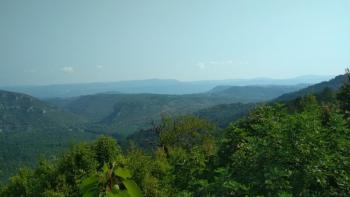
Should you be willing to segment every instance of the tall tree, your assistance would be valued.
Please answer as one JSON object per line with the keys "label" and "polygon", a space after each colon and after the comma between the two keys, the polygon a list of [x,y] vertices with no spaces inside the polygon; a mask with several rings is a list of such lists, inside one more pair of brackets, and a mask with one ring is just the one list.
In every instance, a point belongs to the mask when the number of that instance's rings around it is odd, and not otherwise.
{"label": "tall tree", "polygon": [[337,98],[339,101],[340,108],[347,119],[349,122],[350,118],[350,69],[348,69],[350,68],[346,69],[347,80],[344,82],[339,91],[337,95]]}

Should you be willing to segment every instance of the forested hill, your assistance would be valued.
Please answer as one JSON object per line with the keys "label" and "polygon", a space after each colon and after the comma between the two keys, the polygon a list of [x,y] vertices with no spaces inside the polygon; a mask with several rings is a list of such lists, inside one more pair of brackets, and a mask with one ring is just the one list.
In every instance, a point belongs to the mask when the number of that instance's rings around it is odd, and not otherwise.
{"label": "forested hill", "polygon": [[218,104],[236,102],[236,99],[226,98],[222,98],[200,95],[169,95],[147,94],[98,94],[94,95],[84,96],[71,100],[71,102],[65,102],[59,101],[58,104],[63,104],[63,108],[73,113],[88,119],[91,123],[89,128],[97,131],[102,129],[104,132],[113,133],[120,133],[124,135],[130,134],[143,128],[147,128],[151,126],[152,121],[156,121],[160,119],[160,114],[177,115],[193,113],[198,110],[213,106]]}
{"label": "forested hill", "polygon": [[327,88],[334,91],[340,88],[344,81],[346,81],[347,77],[346,75],[340,75],[328,81],[322,82],[308,87],[295,92],[287,93],[281,96],[280,96],[276,99],[273,101],[288,101],[293,100],[300,97],[310,94],[317,94],[321,92]]}
{"label": "forested hill", "polygon": [[253,110],[258,104],[252,103],[245,104],[241,103],[233,103],[231,104],[224,104],[218,105],[200,110],[194,113],[194,115],[207,120],[211,122],[216,124],[218,127],[222,128],[226,128],[230,123],[247,115],[248,115],[249,111]]}
{"label": "forested hill", "polygon": [[79,117],[63,110],[45,103],[33,97],[22,94],[4,91],[0,91],[0,171],[0,180],[7,177],[12,173],[20,166],[29,164],[33,165],[40,155],[51,155],[59,152],[67,148],[70,143],[91,139],[95,136],[89,133],[85,133],[77,127],[83,122]]}
{"label": "forested hill", "polygon": [[271,85],[263,86],[256,86],[258,85],[252,86],[218,86],[206,93],[208,95],[220,98],[230,98],[240,102],[256,102],[267,101],[275,98],[284,94],[292,92],[308,87],[308,84],[298,84],[300,85],[286,86]]}
{"label": "forested hill", "polygon": [[50,105],[35,98],[30,96],[18,93],[4,91],[0,91],[0,130],[3,132],[24,132],[38,129],[42,130],[50,128],[67,127],[80,123],[81,119],[74,115],[57,107]]}
{"label": "forested hill", "polygon": [[75,114],[83,117],[90,121],[88,128],[93,130],[93,132],[97,132],[101,130],[108,133],[119,133],[125,136],[141,129],[150,128],[152,121],[160,120],[160,114],[179,115],[190,114],[206,108],[221,104],[228,104],[241,102],[244,103],[252,103],[266,101],[288,92],[297,90],[305,86],[299,85],[294,86],[229,86],[219,91],[217,87],[209,92],[197,94],[177,95],[147,94],[98,94],[66,99],[50,99],[48,101],[61,107]]}

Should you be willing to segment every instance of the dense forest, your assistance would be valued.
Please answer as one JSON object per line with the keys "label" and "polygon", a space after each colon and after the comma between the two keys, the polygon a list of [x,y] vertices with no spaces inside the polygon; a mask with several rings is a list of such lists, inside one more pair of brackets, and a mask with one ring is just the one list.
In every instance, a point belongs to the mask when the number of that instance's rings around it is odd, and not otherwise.
{"label": "dense forest", "polygon": [[28,165],[34,167],[37,159],[39,155],[47,156],[54,155],[63,151],[72,143],[95,139],[96,135],[81,131],[83,130],[77,126],[85,122],[81,118],[63,110],[45,103],[33,97],[27,95],[4,91],[0,91],[0,178],[0,182],[5,180],[16,172],[18,168],[24,165]]}
{"label": "dense forest", "polygon": [[56,106],[64,109],[89,121],[89,123],[86,128],[95,133],[105,133],[112,134],[118,132],[120,135],[127,136],[141,129],[147,128],[151,126],[150,122],[160,120],[160,114],[175,115],[173,116],[195,113],[200,110],[216,106],[221,104],[244,103],[252,103],[268,101],[281,95],[295,91],[305,87],[305,85],[294,85],[292,86],[219,86],[209,91],[201,93],[193,94],[175,95],[142,93],[143,94],[107,93],[102,93],[71,98],[46,99],[48,102]]}
{"label": "dense forest", "polygon": [[348,72],[348,79],[337,91],[327,88],[316,94],[307,95],[288,101],[257,105],[248,115],[230,124],[223,130],[212,123],[196,116],[162,117],[162,121],[147,132],[153,141],[142,145],[150,147],[140,148],[139,143],[130,141],[126,149],[122,149],[116,140],[110,137],[102,136],[94,142],[76,144],[67,151],[54,158],[42,159],[35,169],[23,168],[5,184],[1,188],[0,196],[8,197],[29,196],[37,197],[88,196],[229,196],[348,196],[350,188],[350,75]]}
{"label": "dense forest", "polygon": [[20,167],[25,166],[34,167],[37,163],[37,159],[41,157],[51,157],[65,150],[72,144],[95,139],[100,135],[107,134],[117,139],[123,148],[127,147],[127,138],[139,141],[153,140],[148,138],[143,138],[145,131],[151,129],[153,124],[158,124],[161,119],[161,114],[173,116],[193,114],[209,120],[223,128],[233,121],[245,115],[254,105],[245,102],[252,101],[265,101],[287,92],[300,89],[304,85],[291,85],[289,86],[244,86],[240,87],[230,86],[215,88],[211,91],[196,94],[176,95],[154,94],[124,94],[116,92],[101,93],[92,95],[68,98],[54,98],[41,100],[32,96],[16,92],[0,91],[0,172],[0,182],[6,181],[11,176],[15,174]]}

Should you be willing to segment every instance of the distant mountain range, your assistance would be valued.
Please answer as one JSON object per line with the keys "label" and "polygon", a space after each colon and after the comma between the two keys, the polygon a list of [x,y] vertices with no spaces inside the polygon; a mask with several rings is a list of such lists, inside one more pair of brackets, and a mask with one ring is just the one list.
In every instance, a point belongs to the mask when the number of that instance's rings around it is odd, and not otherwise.
{"label": "distant mountain range", "polygon": [[23,93],[40,98],[70,97],[74,97],[84,95],[88,95],[100,93],[111,92],[127,93],[131,94],[138,93],[163,94],[174,94],[178,95],[185,94],[190,94],[206,92],[217,86],[252,86],[283,85],[311,84],[320,83],[318,82],[329,80],[332,76],[319,76],[309,75],[287,79],[272,79],[266,78],[244,79],[221,80],[205,81],[195,81],[189,82],[173,80],[150,79],[150,80],[121,81],[117,82],[95,83],[69,84],[37,86],[22,86],[0,87],[0,89]]}

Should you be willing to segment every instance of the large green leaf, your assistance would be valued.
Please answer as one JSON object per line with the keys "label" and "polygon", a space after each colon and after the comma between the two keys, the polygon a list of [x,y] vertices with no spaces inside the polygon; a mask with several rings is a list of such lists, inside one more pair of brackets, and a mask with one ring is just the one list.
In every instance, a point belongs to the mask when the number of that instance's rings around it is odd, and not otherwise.
{"label": "large green leaf", "polygon": [[100,192],[97,188],[97,191],[96,189],[93,189],[89,190],[87,192],[83,193],[83,197],[99,197]]}
{"label": "large green leaf", "polygon": [[130,196],[127,191],[122,191],[117,193],[107,192],[106,195],[108,197],[130,197]]}
{"label": "large green leaf", "polygon": [[103,169],[102,167],[103,173],[107,174],[105,173],[108,173],[109,169],[109,168],[107,164],[104,164]]}
{"label": "large green leaf", "polygon": [[115,175],[116,175],[124,179],[126,179],[131,178],[131,174],[129,170],[122,168],[118,167],[120,168],[116,168],[114,171]]}
{"label": "large green leaf", "polygon": [[98,183],[99,179],[98,176],[95,175],[85,179],[80,185],[79,188],[81,192],[82,193],[84,194],[89,192],[90,191],[95,191],[95,190],[99,191]]}
{"label": "large green leaf", "polygon": [[142,195],[141,196],[141,191],[140,189],[134,181],[130,180],[125,180],[123,181],[122,181],[124,185],[127,189],[128,192],[131,197],[141,197]]}

